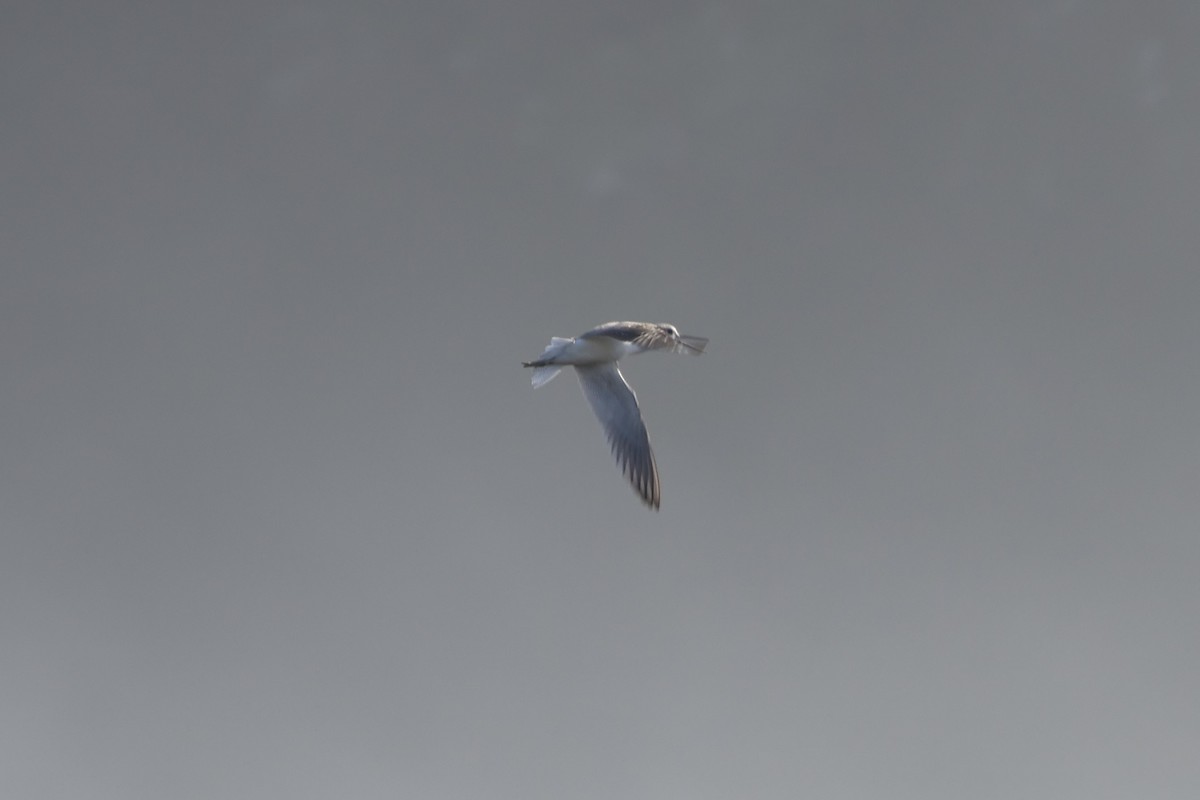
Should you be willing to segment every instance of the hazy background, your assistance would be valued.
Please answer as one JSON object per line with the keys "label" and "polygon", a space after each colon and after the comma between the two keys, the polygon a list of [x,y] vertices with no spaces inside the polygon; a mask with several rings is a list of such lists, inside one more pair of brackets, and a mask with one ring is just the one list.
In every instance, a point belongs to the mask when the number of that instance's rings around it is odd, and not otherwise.
{"label": "hazy background", "polygon": [[[1085,2],[438,2],[19,3],[3,21],[0,227],[0,793],[13,798],[1026,798],[1192,798],[1200,796],[1200,320],[1200,4]],[[612,319],[664,321],[713,341],[702,359],[646,355],[624,366],[642,401],[663,477],[663,511],[646,511],[616,470],[598,426],[570,375],[534,393],[520,364],[549,342]]]}

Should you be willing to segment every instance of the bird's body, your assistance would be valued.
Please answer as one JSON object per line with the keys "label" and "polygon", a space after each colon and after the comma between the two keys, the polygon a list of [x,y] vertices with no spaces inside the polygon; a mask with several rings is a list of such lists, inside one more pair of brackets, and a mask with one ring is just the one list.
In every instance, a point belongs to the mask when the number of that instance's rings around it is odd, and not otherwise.
{"label": "bird's body", "polygon": [[532,384],[536,388],[550,381],[566,366],[574,366],[586,397],[604,429],[620,466],[644,502],[655,510],[660,507],[661,492],[656,464],[635,395],[620,373],[617,362],[623,357],[651,350],[665,350],[701,354],[708,342],[707,338],[681,335],[673,325],[633,322],[609,322],[572,339],[554,337],[539,359],[523,364],[533,369]]}

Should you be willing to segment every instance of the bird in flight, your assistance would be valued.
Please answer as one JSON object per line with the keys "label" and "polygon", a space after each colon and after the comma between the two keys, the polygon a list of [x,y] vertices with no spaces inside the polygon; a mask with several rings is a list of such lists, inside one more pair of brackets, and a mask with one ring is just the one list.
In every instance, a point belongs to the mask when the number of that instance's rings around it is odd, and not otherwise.
{"label": "bird in flight", "polygon": [[554,338],[539,358],[522,365],[533,369],[532,384],[535,389],[551,381],[564,366],[573,366],[588,401],[604,429],[618,463],[645,504],[656,511],[660,506],[660,482],[655,460],[635,395],[618,368],[618,362],[622,357],[652,350],[666,350],[679,353],[701,354],[709,340],[703,337],[681,335],[673,325],[622,321],[603,324],[574,338]]}

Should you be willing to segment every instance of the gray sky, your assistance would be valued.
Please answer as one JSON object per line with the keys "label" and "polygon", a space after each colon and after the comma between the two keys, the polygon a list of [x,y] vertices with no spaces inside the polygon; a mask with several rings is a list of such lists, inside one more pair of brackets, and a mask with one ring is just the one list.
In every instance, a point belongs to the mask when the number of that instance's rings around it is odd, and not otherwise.
{"label": "gray sky", "polygon": [[[1188,798],[1200,796],[1200,428],[1197,424],[1200,280],[1200,5],[1053,0],[986,3],[384,3],[20,4],[1,31],[0,356],[0,783],[6,796],[28,798],[922,798]],[[661,514],[644,510],[613,464],[599,427],[569,375],[534,393],[520,365],[549,342],[615,318],[668,322],[713,341],[700,360],[645,354],[624,367],[642,402],[664,482]]]}

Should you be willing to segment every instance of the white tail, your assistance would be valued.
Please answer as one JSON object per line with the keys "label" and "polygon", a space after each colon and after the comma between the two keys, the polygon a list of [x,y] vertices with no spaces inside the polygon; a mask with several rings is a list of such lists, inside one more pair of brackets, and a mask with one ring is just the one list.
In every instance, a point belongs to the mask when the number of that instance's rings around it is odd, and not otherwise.
{"label": "white tail", "polygon": [[559,374],[562,367],[555,365],[550,365],[533,368],[532,376],[532,387],[538,388],[546,384]]}
{"label": "white tail", "polygon": [[[562,370],[562,365],[545,364],[534,367],[532,375],[532,387],[537,388],[544,385],[553,379]],[[574,340],[569,338],[552,337],[551,343],[544,351],[535,363],[552,361],[563,352],[566,346],[572,344]]]}

